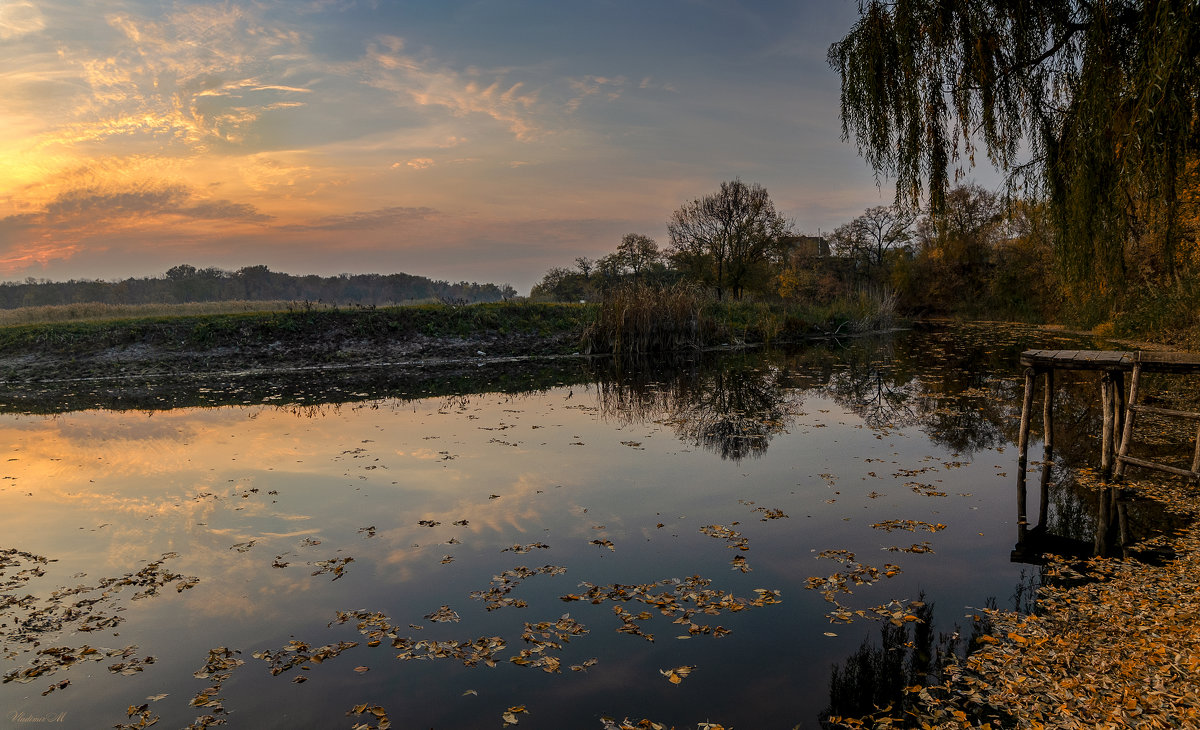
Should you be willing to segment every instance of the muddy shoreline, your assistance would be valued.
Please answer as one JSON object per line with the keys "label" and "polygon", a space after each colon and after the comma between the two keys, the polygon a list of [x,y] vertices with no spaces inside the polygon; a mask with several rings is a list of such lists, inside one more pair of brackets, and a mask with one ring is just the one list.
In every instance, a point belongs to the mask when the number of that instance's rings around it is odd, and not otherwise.
{"label": "muddy shoreline", "polygon": [[298,393],[284,397],[284,402],[310,404],[353,399],[353,394],[365,391],[407,398],[463,392],[530,390],[586,378],[587,358],[578,354],[578,336],[568,332],[549,334],[479,332],[464,336],[433,336],[413,333],[389,338],[320,337],[299,341],[203,347],[187,343],[139,342],[66,352],[59,348],[30,348],[26,352],[0,351],[0,412],[60,412],[79,408],[150,409],[274,401],[290,388]]}

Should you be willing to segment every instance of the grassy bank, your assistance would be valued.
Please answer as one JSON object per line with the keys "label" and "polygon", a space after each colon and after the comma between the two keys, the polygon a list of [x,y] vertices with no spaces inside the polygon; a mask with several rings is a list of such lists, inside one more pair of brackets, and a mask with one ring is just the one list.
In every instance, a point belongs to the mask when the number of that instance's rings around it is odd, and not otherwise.
{"label": "grassy bank", "polygon": [[166,353],[233,351],[264,354],[283,349],[324,360],[347,360],[365,348],[395,349],[397,341],[424,337],[445,340],[452,351],[455,338],[499,342],[505,339],[540,349],[519,354],[559,354],[578,350],[581,340],[595,353],[676,351],[721,345],[771,343],[890,327],[895,304],[864,294],[824,306],[715,300],[691,288],[630,287],[615,292],[599,305],[518,302],[453,306],[439,304],[387,307],[340,307],[288,302],[234,302],[132,306],[85,304],[0,311],[0,355],[40,353],[65,357],[85,357],[113,349],[154,348]]}
{"label": "grassy bank", "polygon": [[1112,313],[1092,329],[1096,334],[1154,342],[1170,346],[1175,349],[1191,351],[1200,350],[1200,285],[1190,282],[1170,289],[1148,291],[1120,310]]}
{"label": "grassy bank", "polygon": [[139,317],[42,323],[0,327],[0,380],[100,377],[138,373],[214,372],[259,368],[362,365],[444,359],[559,354],[578,351],[579,336],[595,308],[585,306],[514,303],[461,306],[430,305],[378,308],[325,308],[301,306],[279,311]]}
{"label": "grassy bank", "polygon": [[232,300],[230,301],[148,304],[115,304],[88,302],[60,305],[31,306],[12,309],[0,309],[0,326],[70,322],[84,322],[239,313],[287,311],[301,308],[330,310],[336,306],[309,302],[299,303],[283,300]]}
{"label": "grassy bank", "polygon": [[0,327],[0,381],[20,381],[196,372],[218,372],[279,367],[344,366],[567,354],[679,352],[718,346],[800,341],[815,336],[852,334],[891,326],[894,303],[864,294],[823,307],[792,304],[716,301],[694,289],[639,287],[616,291],[601,304],[511,302],[462,306],[435,304],[388,307],[331,307],[308,303],[254,302],[121,308],[107,305],[75,305],[9,310],[7,322],[25,321]]}
{"label": "grassy bank", "polygon": [[435,305],[376,308],[319,308],[293,307],[276,311],[248,311],[236,313],[89,318],[0,327],[0,350],[35,348],[69,354],[88,352],[100,347],[136,344],[157,345],[165,348],[274,346],[291,344],[312,345],[338,336],[355,339],[378,340],[401,336],[462,337],[478,333],[547,335],[581,330],[591,308],[577,305],[519,304],[483,304],[459,307]]}

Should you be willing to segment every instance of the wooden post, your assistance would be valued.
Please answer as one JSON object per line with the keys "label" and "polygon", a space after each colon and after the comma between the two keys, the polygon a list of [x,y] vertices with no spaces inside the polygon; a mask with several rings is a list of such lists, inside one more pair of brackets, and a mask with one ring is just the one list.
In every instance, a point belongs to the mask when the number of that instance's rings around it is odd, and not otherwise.
{"label": "wooden post", "polygon": [[1191,468],[1193,475],[1193,482],[1197,479],[1196,475],[1200,472],[1200,426],[1198,426],[1196,440],[1194,456]]}
{"label": "wooden post", "polygon": [[1110,371],[1104,371],[1101,380],[1102,424],[1101,453],[1101,469],[1102,477],[1105,481],[1112,476],[1114,431],[1114,420],[1116,409],[1114,395],[1113,380]]}
{"label": "wooden post", "polygon": [[1114,480],[1120,480],[1123,476],[1125,463],[1120,457],[1127,455],[1132,439],[1132,434],[1142,365],[1139,360],[1134,365],[1130,388],[1130,392],[1125,412],[1121,442],[1115,467]]}
{"label": "wooden post", "polygon": [[1035,370],[1031,367],[1025,370],[1025,388],[1018,440],[1017,500],[1018,504],[1018,520],[1019,540],[1023,540],[1028,525],[1027,511],[1026,473],[1028,458],[1028,441],[1030,426],[1030,421],[1035,385]]}
{"label": "wooden post", "polygon": [[1122,435],[1120,430],[1123,426],[1126,408],[1125,398],[1124,373],[1119,370],[1114,370],[1109,372],[1113,379],[1113,387],[1115,398],[1114,408],[1115,422],[1112,447],[1114,455],[1119,453],[1120,441]]}

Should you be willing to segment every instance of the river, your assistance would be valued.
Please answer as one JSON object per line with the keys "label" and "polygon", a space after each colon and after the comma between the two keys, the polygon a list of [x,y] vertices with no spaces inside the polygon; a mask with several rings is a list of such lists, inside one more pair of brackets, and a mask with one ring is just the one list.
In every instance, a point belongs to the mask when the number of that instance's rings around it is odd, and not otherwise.
{"label": "river", "polygon": [[[1040,575],[1036,550],[1017,548],[1015,441],[1023,380],[1016,362],[1021,349],[1096,347],[1092,340],[1020,326],[974,324],[936,327],[786,350],[742,351],[658,363],[573,362],[517,377],[481,366],[479,379],[418,390],[388,382],[386,373],[304,372],[279,377],[150,383],[134,402],[111,398],[110,385],[87,382],[49,402],[5,404],[0,431],[9,453],[0,476],[1,729],[52,723],[63,727],[172,727],[323,728],[369,726],[452,728],[603,728],[646,719],[669,727],[818,728],[822,713],[863,711],[930,677],[938,651],[963,651],[979,607],[1028,610]],[[1095,543],[1099,497],[1079,484],[1078,470],[1097,460],[1099,412],[1094,379],[1061,382],[1062,416],[1045,528],[1084,552]],[[1161,530],[1166,518],[1151,505],[1133,505],[1128,515],[1134,532]]]}

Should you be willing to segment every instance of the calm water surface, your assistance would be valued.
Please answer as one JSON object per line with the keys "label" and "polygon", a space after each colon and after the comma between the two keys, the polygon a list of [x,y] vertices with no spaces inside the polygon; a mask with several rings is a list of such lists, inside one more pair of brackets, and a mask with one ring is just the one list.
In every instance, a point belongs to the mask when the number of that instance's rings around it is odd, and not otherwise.
{"label": "calm water surface", "polygon": [[[969,628],[968,614],[991,599],[1007,608],[1038,570],[1010,559],[1017,536],[1015,497],[1018,352],[1027,347],[1077,347],[1080,341],[1022,329],[975,327],[904,333],[890,340],[833,344],[791,352],[729,354],[671,367],[597,367],[593,378],[523,394],[487,392],[412,400],[367,392],[347,393],[344,402],[298,402],[287,389],[248,404],[229,383],[231,406],[0,415],[0,436],[9,451],[0,476],[0,572],[1,728],[29,727],[30,719],[60,719],[65,727],[107,727],[159,717],[158,727],[186,727],[205,715],[245,728],[349,728],[375,717],[346,715],[357,705],[381,706],[395,727],[495,728],[511,708],[520,728],[603,727],[601,717],[648,719],[683,728],[707,721],[740,728],[816,727],[830,700],[830,672],[881,635],[873,607],[929,618],[937,633]],[[1096,407],[1081,396],[1069,425],[1082,435],[1060,455],[1060,469],[1092,458]],[[1085,542],[1093,529],[1086,498],[1055,492],[1050,518]]]}

